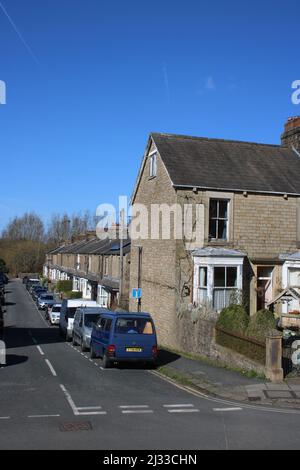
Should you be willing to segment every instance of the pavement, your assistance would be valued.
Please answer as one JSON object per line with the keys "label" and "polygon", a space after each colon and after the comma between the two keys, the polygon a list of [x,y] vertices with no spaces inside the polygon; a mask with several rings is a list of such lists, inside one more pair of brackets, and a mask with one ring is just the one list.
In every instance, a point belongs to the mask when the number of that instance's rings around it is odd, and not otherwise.
{"label": "pavement", "polygon": [[287,379],[282,383],[276,384],[268,382],[258,378],[251,378],[241,373],[229,370],[200,360],[182,356],[168,351],[164,350],[160,352],[161,356],[161,372],[171,378],[188,385],[211,396],[242,402],[251,403],[255,402],[264,405],[278,406],[289,408],[300,408],[300,376]]}
{"label": "pavement", "polygon": [[[162,363],[165,368],[172,368],[189,374],[198,381],[198,388],[187,383],[178,384],[156,371],[133,365],[116,366],[107,370],[102,367],[102,361],[91,359],[89,354],[61,340],[57,327],[50,327],[36,307],[23,285],[14,279],[7,287],[5,322],[6,366],[0,368],[0,449],[87,449],[111,451],[116,450],[142,450],[267,449],[298,449],[300,444],[300,410],[247,401],[240,401],[220,397],[214,392],[256,386],[262,386],[264,382],[241,376],[236,372],[227,371],[168,353],[162,353]],[[205,383],[217,388],[206,394]]]}

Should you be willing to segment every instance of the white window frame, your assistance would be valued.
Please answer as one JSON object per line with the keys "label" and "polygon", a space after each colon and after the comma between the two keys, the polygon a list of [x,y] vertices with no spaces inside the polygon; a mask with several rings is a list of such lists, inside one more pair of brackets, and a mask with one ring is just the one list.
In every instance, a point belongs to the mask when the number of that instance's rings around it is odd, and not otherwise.
{"label": "white window frame", "polygon": [[[285,261],[282,267],[282,288],[285,289],[291,286],[289,284],[290,276],[290,270],[295,269],[300,271],[300,262],[298,261]],[[282,303],[282,313],[287,314],[289,310],[289,306],[287,302]]]}
{"label": "white window frame", "polygon": [[149,177],[152,178],[156,177],[157,175],[157,149],[149,154]]}
{"label": "white window frame", "polygon": [[233,290],[242,291],[243,287],[243,267],[244,257],[204,257],[194,256],[194,277],[193,302],[196,304],[200,304],[199,299],[200,271],[200,267],[207,267],[207,301],[213,306],[214,292],[215,288],[214,283],[214,267],[232,267],[237,268],[237,286],[234,288],[227,288]]}

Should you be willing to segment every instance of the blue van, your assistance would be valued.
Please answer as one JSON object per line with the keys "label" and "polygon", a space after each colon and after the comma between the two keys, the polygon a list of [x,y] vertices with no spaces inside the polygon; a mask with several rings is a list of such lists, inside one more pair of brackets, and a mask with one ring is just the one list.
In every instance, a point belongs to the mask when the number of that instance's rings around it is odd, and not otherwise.
{"label": "blue van", "polygon": [[129,361],[150,363],[154,366],[156,362],[158,350],[157,347],[157,337],[154,323],[151,317],[148,313],[114,312],[111,311],[101,315],[98,321],[93,327],[90,346],[90,354],[91,358],[102,357],[104,368],[111,367],[114,362],[125,362]]}

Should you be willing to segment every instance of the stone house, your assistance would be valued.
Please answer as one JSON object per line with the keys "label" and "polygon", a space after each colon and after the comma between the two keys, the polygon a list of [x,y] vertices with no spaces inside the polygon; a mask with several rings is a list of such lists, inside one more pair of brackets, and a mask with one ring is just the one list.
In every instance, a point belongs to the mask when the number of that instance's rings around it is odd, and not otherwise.
{"label": "stone house", "polygon": [[[160,344],[177,349],[184,349],[187,331],[182,317],[198,307],[218,312],[234,299],[245,304],[250,315],[263,308],[287,285],[300,285],[300,178],[300,118],[292,118],[286,123],[281,145],[273,145],[156,133],[150,135],[132,196],[133,215],[131,225],[131,252],[130,291],[138,287],[142,289],[142,298],[138,301],[130,297],[130,309],[151,312],[157,324]],[[276,305],[277,312],[290,309],[289,305]]]}
{"label": "stone house", "polygon": [[114,308],[118,305],[128,308],[129,286],[130,252],[130,239],[123,240],[123,267],[122,300],[120,296],[120,239],[109,239],[99,240],[94,233],[86,235],[81,239],[59,247],[47,253],[46,261],[44,267],[44,275],[52,282],[56,282],[59,280],[72,280],[73,286],[73,292],[82,292],[83,298],[90,300],[97,300],[100,306]]}

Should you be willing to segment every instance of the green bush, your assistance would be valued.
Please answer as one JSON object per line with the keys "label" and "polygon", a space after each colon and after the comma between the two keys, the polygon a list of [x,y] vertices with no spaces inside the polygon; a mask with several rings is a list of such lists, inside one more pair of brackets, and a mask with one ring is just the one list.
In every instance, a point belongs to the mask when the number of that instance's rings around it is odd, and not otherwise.
{"label": "green bush", "polygon": [[248,325],[249,321],[249,317],[245,309],[242,305],[234,305],[232,304],[221,311],[217,324],[221,328],[223,328],[229,331],[229,332],[244,333]]}
{"label": "green bush", "polygon": [[270,311],[266,309],[259,311],[251,317],[249,324],[246,331],[246,335],[252,338],[259,340],[264,341],[266,336],[270,330],[276,329],[276,320],[274,314]]}
{"label": "green bush", "polygon": [[58,292],[62,292],[66,293],[72,291],[73,284],[72,280],[59,280],[56,285],[56,289]]}
{"label": "green bush", "polygon": [[71,299],[81,299],[82,297],[82,292],[77,292],[69,291],[64,293],[66,297],[66,298]]}

